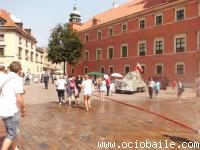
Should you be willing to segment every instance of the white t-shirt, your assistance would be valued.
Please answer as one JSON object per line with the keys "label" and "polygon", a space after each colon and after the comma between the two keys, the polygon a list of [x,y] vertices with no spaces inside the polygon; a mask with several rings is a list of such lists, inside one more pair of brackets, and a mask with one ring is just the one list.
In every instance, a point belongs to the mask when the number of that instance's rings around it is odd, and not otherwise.
{"label": "white t-shirt", "polygon": [[149,81],[149,85],[148,86],[153,88],[155,86],[155,82],[153,81]]}
{"label": "white t-shirt", "polygon": [[[0,115],[1,117],[5,117],[14,116],[15,113],[19,112],[19,108],[17,106],[16,98],[16,94],[22,94],[24,91],[23,85],[23,81],[21,77],[19,77],[16,73],[10,72],[9,74],[5,76],[5,74],[0,74],[0,79],[1,79],[2,76],[4,79],[13,78],[8,82],[6,83],[2,89],[0,96]],[[1,81],[0,82],[3,82],[6,80],[0,80]],[[1,83],[0,84],[1,85],[3,83]]]}
{"label": "white t-shirt", "polygon": [[86,79],[88,80],[84,80],[82,83],[83,89],[83,94],[86,95],[91,95],[92,93],[92,80],[90,79]]}
{"label": "white t-shirt", "polygon": [[65,79],[58,79],[56,82],[57,89],[60,90],[64,90],[65,89],[65,85],[66,83]]}

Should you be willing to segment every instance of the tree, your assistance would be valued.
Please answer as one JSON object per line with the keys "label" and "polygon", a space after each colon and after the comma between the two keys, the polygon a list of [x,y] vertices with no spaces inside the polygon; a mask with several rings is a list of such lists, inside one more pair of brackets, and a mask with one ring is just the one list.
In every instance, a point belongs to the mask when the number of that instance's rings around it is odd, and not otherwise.
{"label": "tree", "polygon": [[65,73],[65,62],[67,62],[69,64],[74,65],[78,63],[81,56],[81,49],[83,48],[83,44],[81,42],[77,33],[67,26],[67,24],[62,24],[64,25],[58,24],[52,31],[50,37],[48,46],[49,48],[47,57],[49,61],[50,61],[53,63],[59,63],[64,62],[64,75]]}

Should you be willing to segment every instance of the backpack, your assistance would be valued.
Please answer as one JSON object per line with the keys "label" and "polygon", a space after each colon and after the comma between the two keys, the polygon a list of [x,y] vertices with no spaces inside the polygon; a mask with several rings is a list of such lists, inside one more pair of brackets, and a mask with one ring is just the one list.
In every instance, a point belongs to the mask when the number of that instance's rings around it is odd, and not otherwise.
{"label": "backpack", "polygon": [[70,81],[69,85],[71,89],[72,88],[75,88],[75,82]]}

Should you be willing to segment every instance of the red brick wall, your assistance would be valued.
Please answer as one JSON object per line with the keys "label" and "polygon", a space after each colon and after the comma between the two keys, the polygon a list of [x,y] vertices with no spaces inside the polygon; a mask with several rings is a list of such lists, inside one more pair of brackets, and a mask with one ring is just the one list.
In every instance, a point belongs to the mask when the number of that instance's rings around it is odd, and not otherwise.
{"label": "red brick wall", "polygon": [[[167,9],[163,11],[163,17],[164,25],[158,26],[155,27],[154,22],[154,14],[138,17],[140,18],[133,18],[127,21],[123,22],[116,23],[114,26],[114,36],[108,38],[108,28],[112,23],[110,25],[87,32],[81,33],[80,36],[84,43],[85,39],[85,34],[89,34],[89,42],[85,43],[85,47],[83,51],[85,50],[89,50],[89,61],[85,62],[81,61],[75,68],[75,75],[82,74],[84,73],[84,66],[88,66],[88,72],[95,71],[100,71],[100,66],[105,66],[105,73],[108,73],[109,65],[114,65],[114,72],[119,72],[124,74],[124,65],[130,64],[130,70],[133,70],[135,66],[138,62],[145,64],[146,72],[142,77],[146,79],[150,76],[155,76],[155,63],[163,63],[164,69],[163,67],[164,72],[161,76],[167,77],[170,80],[182,80],[185,82],[192,82],[194,78],[198,76],[198,64],[200,61],[200,53],[197,49],[197,34],[200,29],[200,18],[198,15],[198,3],[196,2],[194,3],[188,3],[185,7],[186,20],[175,22],[175,8]],[[182,53],[174,53],[174,36],[181,33],[186,34],[187,44],[186,52]],[[164,37],[164,55],[154,55],[154,38]],[[145,57],[138,56],[138,41],[146,39],[147,47],[147,53]],[[176,62],[185,62],[185,75],[175,75],[175,66]],[[120,48],[123,43],[128,43],[128,58],[120,58]],[[146,16],[146,29],[138,30],[138,19],[142,18]],[[107,50],[108,46],[114,46],[114,59],[110,60],[107,59]],[[102,51],[102,60],[96,60],[96,49],[101,47]],[[121,34],[121,24],[126,23],[128,24],[128,33]],[[101,29],[103,37],[99,40],[96,39],[96,30]],[[70,65],[68,68],[68,72],[72,71]]]}

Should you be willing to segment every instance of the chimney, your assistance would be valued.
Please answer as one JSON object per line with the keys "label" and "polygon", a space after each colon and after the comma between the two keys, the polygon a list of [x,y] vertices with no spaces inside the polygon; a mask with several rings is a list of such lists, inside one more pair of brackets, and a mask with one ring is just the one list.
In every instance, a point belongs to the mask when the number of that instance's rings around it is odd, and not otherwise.
{"label": "chimney", "polygon": [[119,6],[116,0],[114,0],[113,4],[113,8],[115,8]]}
{"label": "chimney", "polygon": [[31,34],[31,29],[30,28],[28,29],[24,29],[27,33]]}
{"label": "chimney", "polygon": [[15,23],[21,30],[23,26],[23,23],[21,22],[19,23]]}
{"label": "chimney", "polygon": [[92,21],[93,25],[93,26],[97,25],[97,21],[99,21],[94,17]]}

